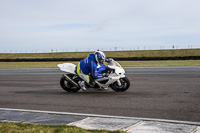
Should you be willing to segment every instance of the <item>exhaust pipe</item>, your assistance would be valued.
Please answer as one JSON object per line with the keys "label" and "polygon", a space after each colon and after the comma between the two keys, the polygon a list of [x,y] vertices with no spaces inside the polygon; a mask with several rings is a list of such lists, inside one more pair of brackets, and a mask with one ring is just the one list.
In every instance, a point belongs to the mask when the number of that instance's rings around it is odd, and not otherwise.
{"label": "exhaust pipe", "polygon": [[63,75],[67,81],[78,88],[82,88],[68,76],[65,74],[63,74]]}

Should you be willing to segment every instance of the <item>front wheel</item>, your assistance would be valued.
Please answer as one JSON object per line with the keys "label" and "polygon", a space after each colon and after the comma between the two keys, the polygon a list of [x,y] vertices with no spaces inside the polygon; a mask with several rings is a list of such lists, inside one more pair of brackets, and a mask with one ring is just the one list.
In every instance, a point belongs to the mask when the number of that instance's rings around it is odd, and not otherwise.
{"label": "front wheel", "polygon": [[117,81],[110,85],[111,89],[112,89],[117,92],[123,92],[127,90],[130,86],[130,82],[128,78],[126,77],[122,78],[119,79],[121,83],[121,86],[119,86]]}

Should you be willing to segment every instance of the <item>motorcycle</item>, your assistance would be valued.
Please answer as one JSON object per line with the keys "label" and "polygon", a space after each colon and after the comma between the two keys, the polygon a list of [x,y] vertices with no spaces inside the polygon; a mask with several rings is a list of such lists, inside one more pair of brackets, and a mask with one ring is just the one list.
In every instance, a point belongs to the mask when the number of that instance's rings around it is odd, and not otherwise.
{"label": "motorcycle", "polygon": [[[95,84],[93,88],[107,90],[110,88],[115,91],[118,92],[123,92],[127,90],[130,86],[130,82],[128,78],[125,75],[125,71],[121,65],[118,62],[111,58],[107,59],[109,60],[107,66],[108,70],[108,74],[106,77],[99,79],[94,79]],[[71,63],[62,63],[64,64],[60,64],[56,65],[60,68],[60,70],[65,72],[65,74],[63,74],[60,80],[60,84],[63,89],[68,92],[76,92],[80,90],[81,88],[78,83],[79,81],[83,81],[84,80],[80,78],[76,72],[77,66]],[[91,89],[91,85],[86,87],[90,87]]]}

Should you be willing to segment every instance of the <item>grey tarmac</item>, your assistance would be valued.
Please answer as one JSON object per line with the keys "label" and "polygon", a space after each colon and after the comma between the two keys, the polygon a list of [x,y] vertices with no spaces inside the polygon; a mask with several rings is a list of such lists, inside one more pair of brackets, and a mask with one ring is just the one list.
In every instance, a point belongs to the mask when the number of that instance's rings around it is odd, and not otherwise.
{"label": "grey tarmac", "polygon": [[163,119],[197,122],[200,122],[200,66],[191,67],[137,67],[125,68],[127,77],[130,79],[131,83],[130,89],[126,92],[118,93],[111,90],[107,91],[93,90],[91,89],[85,92],[71,93],[66,92],[60,87],[59,82],[62,73],[58,68],[40,69],[0,69],[0,108],[26,109],[31,110],[41,110],[54,111],[93,114],[108,115],[116,116],[135,117]]}

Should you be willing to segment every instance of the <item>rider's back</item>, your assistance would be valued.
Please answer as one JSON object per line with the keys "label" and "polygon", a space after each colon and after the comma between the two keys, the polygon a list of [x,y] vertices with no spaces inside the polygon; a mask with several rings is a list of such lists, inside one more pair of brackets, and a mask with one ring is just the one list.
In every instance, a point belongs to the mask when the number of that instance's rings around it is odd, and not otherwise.
{"label": "rider's back", "polygon": [[90,54],[89,57],[85,58],[86,59],[81,60],[80,64],[80,68],[83,73],[88,75],[92,74],[93,70],[93,67],[97,67],[97,65],[95,61],[95,55],[94,54]]}
{"label": "rider's back", "polygon": [[97,68],[97,62],[95,60],[95,56],[94,54],[90,54],[89,57],[86,58],[80,61],[80,68],[83,73],[87,75],[91,75],[92,77],[96,79],[97,78],[103,78],[103,74],[106,70],[106,66],[102,64],[101,65],[101,66]]}

